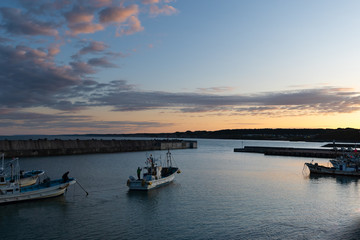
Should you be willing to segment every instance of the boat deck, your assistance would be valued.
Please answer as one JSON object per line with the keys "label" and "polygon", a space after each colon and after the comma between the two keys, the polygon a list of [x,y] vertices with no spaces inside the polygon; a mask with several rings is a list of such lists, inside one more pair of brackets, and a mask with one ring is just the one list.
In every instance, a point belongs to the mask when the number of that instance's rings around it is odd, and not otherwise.
{"label": "boat deck", "polygon": [[74,178],[70,178],[65,182],[62,179],[52,180],[48,182],[44,182],[39,184],[23,187],[21,187],[20,191],[23,193],[32,191],[36,190],[45,189],[51,187],[57,186],[62,184],[64,183],[69,183],[75,180]]}

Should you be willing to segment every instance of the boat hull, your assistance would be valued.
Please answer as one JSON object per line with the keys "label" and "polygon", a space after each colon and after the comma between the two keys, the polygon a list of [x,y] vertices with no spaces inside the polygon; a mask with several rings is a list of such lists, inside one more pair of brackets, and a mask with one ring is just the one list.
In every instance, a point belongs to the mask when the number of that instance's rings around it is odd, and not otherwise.
{"label": "boat hull", "polygon": [[175,171],[173,173],[166,177],[161,178],[156,180],[146,181],[144,179],[134,180],[128,180],[127,184],[129,188],[129,190],[136,190],[145,191],[160,187],[169,183],[173,181],[178,170],[178,168],[174,168]]}
{"label": "boat hull", "polygon": [[22,201],[39,199],[48,198],[59,196],[65,193],[66,189],[72,184],[76,183],[76,179],[70,179],[63,183],[61,179],[52,181],[46,184],[41,184],[24,187],[19,191],[9,192],[11,191],[4,191],[0,192],[0,204],[4,203],[8,203]]}
{"label": "boat hull", "polygon": [[25,187],[27,186],[34,185],[37,181],[39,177],[40,176],[44,174],[45,172],[41,170],[35,170],[31,171],[25,172],[24,176],[19,178],[21,179],[19,181],[21,187]]}
{"label": "boat hull", "polygon": [[348,171],[344,170],[340,170],[336,168],[332,167],[328,167],[322,166],[316,164],[310,163],[305,163],[305,164],[308,168],[310,171],[310,173],[320,174],[333,175],[352,176],[356,177],[360,177],[360,171],[354,170],[350,170]]}

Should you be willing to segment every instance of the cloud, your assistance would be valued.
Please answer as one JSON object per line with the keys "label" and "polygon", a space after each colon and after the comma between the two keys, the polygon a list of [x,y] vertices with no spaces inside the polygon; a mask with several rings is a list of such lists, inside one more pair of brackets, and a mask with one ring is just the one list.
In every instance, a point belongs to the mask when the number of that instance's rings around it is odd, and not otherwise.
{"label": "cloud", "polygon": [[101,23],[122,23],[132,16],[137,15],[139,12],[138,7],[139,6],[134,4],[127,7],[109,7],[104,9],[99,12],[99,19]]}
{"label": "cloud", "polygon": [[65,13],[64,12],[64,17],[65,17],[67,21],[67,25],[70,30],[71,31],[67,31],[67,34],[72,35],[85,34],[94,33],[98,31],[104,30],[104,26],[98,23],[93,23],[94,17],[94,13],[95,9],[91,6],[86,5],[84,6],[79,5],[75,5],[72,10]]}
{"label": "cloud", "polygon": [[22,46],[13,47],[4,45],[0,45],[0,80],[1,84],[0,93],[0,108],[6,107],[10,108],[25,107],[23,108],[32,107],[45,106],[56,107],[59,95],[65,89],[78,85],[81,81],[81,76],[69,66],[58,66],[53,62],[53,58],[49,56],[46,50],[34,49],[28,47]]}
{"label": "cloud", "polygon": [[72,62],[69,64],[73,67],[72,68],[77,75],[82,76],[90,74],[92,74],[96,73],[96,72],[91,65],[85,62],[77,61],[73,62]]}
{"label": "cloud", "polygon": [[69,25],[70,24],[74,24],[86,22],[92,22],[92,21],[94,18],[93,11],[80,6],[75,6],[71,11],[64,13],[64,15]]}
{"label": "cloud", "polygon": [[134,16],[130,16],[128,20],[128,24],[126,25],[124,25],[128,27],[126,28],[125,29],[123,25],[122,27],[121,25],[118,31],[117,30],[116,36],[129,35],[133,34],[137,32],[143,31],[145,29],[141,26],[141,22]]}
{"label": "cloud", "polygon": [[225,95],[202,93],[176,93],[153,91],[137,91],[133,89],[129,91],[107,91],[106,94],[99,94],[93,97],[90,101],[103,106],[112,106],[114,111],[137,111],[155,109],[171,109],[183,112],[211,112],[220,111],[232,113],[241,112],[251,115],[261,113],[269,115],[275,114],[275,110],[295,115],[302,114],[319,114],[348,113],[360,110],[360,92],[345,92],[340,88],[330,88],[310,89],[301,89],[296,91],[278,92],[271,92],[248,95]]}
{"label": "cloud", "polygon": [[140,125],[142,129],[151,128],[160,128],[166,126],[172,126],[172,123],[164,123],[153,121],[96,121],[91,116],[85,115],[63,114],[50,114],[36,113],[16,110],[0,109],[0,118],[1,128],[15,128],[26,131],[31,131],[37,134],[42,131],[49,133],[49,128],[55,134],[74,133],[74,129],[77,132],[89,133],[89,131],[98,131],[96,130],[106,131],[110,133],[119,132],[136,132]]}
{"label": "cloud", "polygon": [[48,48],[48,54],[49,56],[53,56],[57,55],[60,51],[60,46],[59,44],[55,44]]}
{"label": "cloud", "polygon": [[59,35],[57,29],[56,31],[57,24],[48,21],[44,22],[35,19],[18,9],[12,8],[0,8],[0,12],[2,17],[1,27],[11,34],[20,35],[36,35],[55,36]]}
{"label": "cloud", "polygon": [[145,4],[156,4],[160,2],[160,0],[142,0],[142,3]]}
{"label": "cloud", "polygon": [[[344,88],[328,87],[278,92],[266,92],[248,95],[229,95],[227,87],[202,88],[200,93],[185,92],[147,91],[139,89],[123,80],[112,81],[107,83],[100,83],[90,77],[99,68],[117,67],[110,62],[106,56],[91,58],[86,61],[79,60],[71,62],[67,65],[56,65],[54,59],[47,49],[35,49],[21,45],[14,47],[0,44],[0,81],[2,85],[0,89],[0,108],[23,108],[44,107],[64,111],[76,111],[94,106],[109,107],[114,111],[133,111],[166,109],[186,113],[221,112],[231,114],[239,113],[252,115],[259,114],[273,115],[282,113],[278,115],[321,114],[348,113],[360,110],[360,93],[351,89]],[[100,42],[91,42],[82,48],[83,54],[106,50]]]}
{"label": "cloud", "polygon": [[150,7],[150,14],[153,16],[163,15],[167,15],[169,16],[174,14],[178,12],[174,7],[167,5],[165,5],[161,7],[155,6],[157,5],[153,5],[151,6]]}
{"label": "cloud", "polygon": [[66,8],[72,4],[73,4],[73,1],[67,0],[51,0],[53,1],[45,0],[38,0],[34,1],[24,0],[18,0],[18,1],[29,13],[37,15],[51,15],[55,12],[59,12],[61,10]]}
{"label": "cloud", "polygon": [[98,31],[104,30],[104,26],[100,24],[86,22],[83,22],[75,24],[70,24],[69,27],[71,30],[72,31],[67,31],[67,34],[71,35],[86,34],[94,33]]}
{"label": "cloud", "polygon": [[92,53],[100,53],[104,51],[107,47],[107,45],[103,42],[95,41],[91,41],[90,43],[89,41],[87,46],[85,46],[79,50],[78,54],[82,55]]}
{"label": "cloud", "polygon": [[99,17],[100,23],[105,24],[117,24],[116,36],[130,35],[144,30],[143,26],[141,26],[141,23],[137,16],[139,12],[138,5],[134,4],[127,7],[109,7],[104,9],[99,12]]}
{"label": "cloud", "polygon": [[107,68],[111,68],[118,67],[114,64],[110,63],[106,57],[102,57],[100,58],[92,58],[88,60],[88,64],[92,66],[102,67]]}
{"label": "cloud", "polygon": [[210,88],[199,88],[197,89],[201,91],[199,92],[208,93],[212,93],[227,92],[234,90],[234,88],[232,87],[212,87]]}

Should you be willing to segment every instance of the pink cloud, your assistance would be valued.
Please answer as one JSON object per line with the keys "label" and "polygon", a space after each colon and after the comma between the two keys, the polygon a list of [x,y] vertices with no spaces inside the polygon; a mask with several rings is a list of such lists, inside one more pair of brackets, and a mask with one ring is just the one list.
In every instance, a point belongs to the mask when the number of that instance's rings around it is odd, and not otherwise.
{"label": "pink cloud", "polygon": [[154,16],[161,15],[170,15],[174,14],[178,12],[174,7],[167,5],[165,5],[160,8],[158,6],[154,5],[150,6],[150,14]]}
{"label": "pink cloud", "polygon": [[91,5],[97,7],[101,7],[108,6],[112,4],[113,0],[93,0],[89,1]]}
{"label": "pink cloud", "polygon": [[105,50],[107,46],[106,47],[105,43],[97,41],[92,41],[88,43],[88,45],[79,50],[79,54],[82,55],[86,54],[91,53],[101,52]]}
{"label": "pink cloud", "polygon": [[70,35],[77,35],[83,33],[93,33],[104,29],[104,28],[101,24],[89,23],[83,22],[85,23],[71,24],[70,23],[69,28],[72,30],[66,32]]}
{"label": "pink cloud", "polygon": [[86,12],[82,12],[72,11],[65,14],[65,17],[69,23],[70,24],[85,22],[90,22],[92,21],[94,17],[92,13]]}
{"label": "pink cloud", "polygon": [[160,2],[160,0],[143,0],[142,3],[145,4],[156,4]]}
{"label": "pink cloud", "polygon": [[143,31],[144,29],[141,25],[141,23],[138,18],[134,16],[130,16],[128,20],[128,28],[124,29],[123,27],[118,33],[117,31],[116,36],[129,35],[133,34],[137,32]]}
{"label": "pink cloud", "polygon": [[124,7],[110,7],[106,8],[99,12],[99,18],[101,23],[114,23],[112,22],[122,23],[132,16],[137,15],[139,11],[137,5],[130,5],[132,6]]}
{"label": "pink cloud", "polygon": [[52,46],[48,48],[48,54],[49,56],[53,56],[57,55],[60,51],[60,46],[58,45],[54,46]]}

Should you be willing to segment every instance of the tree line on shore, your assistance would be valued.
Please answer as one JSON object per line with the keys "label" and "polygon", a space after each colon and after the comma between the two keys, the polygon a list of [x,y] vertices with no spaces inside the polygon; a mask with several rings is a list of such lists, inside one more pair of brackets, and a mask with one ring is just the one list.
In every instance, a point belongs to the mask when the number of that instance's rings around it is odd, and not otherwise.
{"label": "tree line on shore", "polygon": [[[360,129],[350,128],[324,129],[293,129],[289,128],[279,129],[265,128],[263,129],[229,129],[214,131],[191,131],[168,133],[147,133],[125,134],[106,134],[100,136],[116,137],[139,137],[162,138],[197,138],[220,139],[233,139],[256,140],[277,140],[300,141],[309,141],[326,142],[330,141],[343,142],[353,142],[355,143],[360,142]],[[99,136],[99,135],[88,134],[91,136]]]}

